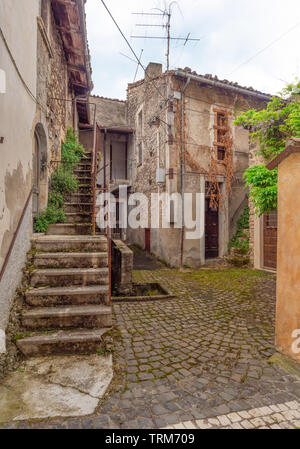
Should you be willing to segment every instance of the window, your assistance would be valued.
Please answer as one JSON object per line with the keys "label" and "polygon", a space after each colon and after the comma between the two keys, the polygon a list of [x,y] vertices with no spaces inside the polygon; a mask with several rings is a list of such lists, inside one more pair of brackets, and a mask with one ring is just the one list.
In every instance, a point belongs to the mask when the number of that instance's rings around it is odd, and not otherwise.
{"label": "window", "polygon": [[141,165],[142,163],[142,143],[139,143],[138,146],[138,165]]}
{"label": "window", "polygon": [[229,126],[228,115],[226,112],[220,111],[215,110],[215,142],[214,144],[216,148],[217,152],[217,159],[221,161],[225,159],[227,144],[227,137],[229,133]]}

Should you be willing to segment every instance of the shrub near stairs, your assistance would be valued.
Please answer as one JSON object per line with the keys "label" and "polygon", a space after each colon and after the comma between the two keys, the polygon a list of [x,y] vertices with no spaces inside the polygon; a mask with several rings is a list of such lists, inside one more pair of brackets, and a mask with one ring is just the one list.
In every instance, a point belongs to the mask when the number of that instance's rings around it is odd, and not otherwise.
{"label": "shrub near stairs", "polygon": [[243,212],[241,216],[237,222],[237,228],[236,232],[233,236],[229,244],[229,255],[226,260],[232,265],[239,267],[248,265],[250,260],[249,257],[249,207],[246,207]]}
{"label": "shrub near stairs", "polygon": [[65,196],[69,193],[76,191],[78,188],[78,184],[77,177],[72,173],[84,154],[84,147],[79,143],[78,138],[74,133],[73,129],[69,128],[66,135],[66,139],[61,148],[61,165],[53,173],[51,181],[51,191],[48,202],[48,207],[36,217],[34,221],[34,231],[38,233],[42,233],[47,231],[49,225],[57,223],[64,223],[66,219],[63,205]]}

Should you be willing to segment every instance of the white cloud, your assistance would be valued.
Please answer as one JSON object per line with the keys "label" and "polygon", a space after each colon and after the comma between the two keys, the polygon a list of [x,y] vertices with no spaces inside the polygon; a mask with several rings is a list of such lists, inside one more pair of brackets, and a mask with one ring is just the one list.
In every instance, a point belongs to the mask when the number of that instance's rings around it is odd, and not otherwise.
{"label": "white cloud", "polygon": [[[188,66],[202,74],[211,73],[221,78],[226,78],[266,92],[277,93],[284,85],[284,80],[291,82],[300,72],[300,58],[297,54],[300,30],[300,0],[253,0],[249,2],[245,0],[177,0],[178,7],[174,4],[172,22],[172,36],[185,36],[190,32],[192,37],[203,37],[199,43],[192,42],[184,46],[178,41],[171,41],[171,68]],[[123,56],[119,52],[133,56],[102,4],[100,0],[87,0],[87,14],[88,34],[94,72],[93,77],[96,93],[104,96],[125,98],[127,82],[132,82],[137,65]],[[130,13],[138,11],[148,12],[152,8],[158,7],[163,8],[164,2],[159,0],[132,0],[128,1],[114,0],[106,0],[106,4],[138,55],[144,49],[142,61],[145,66],[150,61],[165,62],[166,42],[149,39],[130,39],[131,34],[161,35],[165,31],[157,27],[136,27],[135,23],[159,23],[160,18],[133,15]],[[269,48],[246,64],[239,66],[298,23],[299,26],[275,43]],[[138,79],[144,75],[139,69]]]}

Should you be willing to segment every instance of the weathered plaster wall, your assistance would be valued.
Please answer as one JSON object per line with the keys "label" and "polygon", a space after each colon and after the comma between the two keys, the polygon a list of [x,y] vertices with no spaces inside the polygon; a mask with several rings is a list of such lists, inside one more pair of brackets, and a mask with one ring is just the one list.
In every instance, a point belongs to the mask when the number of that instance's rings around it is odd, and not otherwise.
{"label": "weathered plaster wall", "polygon": [[[90,102],[97,104],[96,115],[96,119],[99,126],[104,127],[118,126],[127,125],[126,110],[126,102],[121,100],[107,98],[96,96],[90,96]],[[93,107],[91,107],[91,111],[93,114]]]}
{"label": "weathered plaster wall", "polygon": [[[14,60],[22,77],[22,82],[11,59],[2,39],[0,37],[0,68],[6,72],[6,93],[0,95],[0,135],[4,137],[4,143],[0,145],[1,162],[0,167],[0,268],[2,267],[5,259],[31,188],[31,176],[34,126],[33,126],[36,107],[35,101],[25,88],[24,83],[35,97],[36,93],[36,81],[37,25],[36,18],[39,13],[39,0],[28,0],[24,3],[17,0],[1,0],[0,5],[0,25]],[[18,238],[0,285],[0,327],[5,328],[12,299],[16,288],[20,280],[21,267],[24,262],[30,239],[31,228],[29,224],[30,206],[29,206]]]}
{"label": "weathered plaster wall", "polygon": [[[292,345],[300,335],[300,254],[300,195],[295,193],[300,191],[300,152],[289,156],[279,164],[278,175],[278,230],[277,275],[277,293],[276,316],[276,345],[279,350],[293,359],[300,363],[300,354],[293,351]],[[291,335],[298,329],[298,335]]]}

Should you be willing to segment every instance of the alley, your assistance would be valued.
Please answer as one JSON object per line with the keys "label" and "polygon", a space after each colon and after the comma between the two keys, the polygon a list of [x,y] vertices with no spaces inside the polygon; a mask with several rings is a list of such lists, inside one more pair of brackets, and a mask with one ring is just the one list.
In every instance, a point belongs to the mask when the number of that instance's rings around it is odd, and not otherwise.
{"label": "alley", "polygon": [[107,394],[95,415],[81,418],[48,420],[28,423],[22,422],[13,424],[13,427],[54,428],[162,428],[174,425],[178,427],[188,421],[190,427],[212,427],[207,418],[222,417],[214,423],[213,427],[221,426],[221,421],[238,428],[271,427],[299,427],[300,381],[267,362],[274,352],[275,276],[254,270],[224,268],[180,271],[163,267],[152,271],[146,270],[134,271],[135,281],[149,282],[155,280],[169,288],[178,297],[169,300],[138,303],[114,304],[114,361],[115,377]]}

